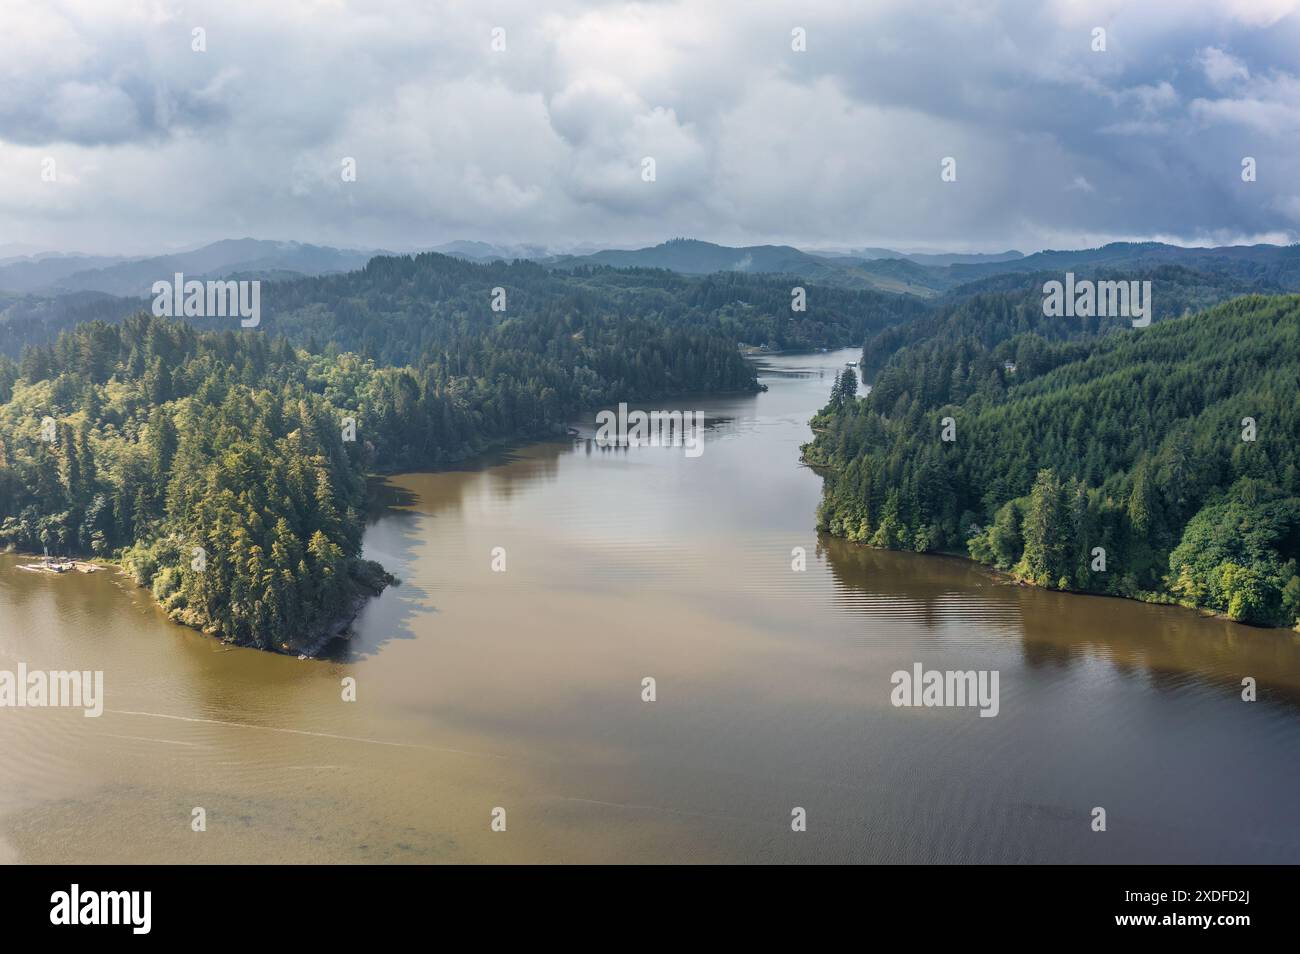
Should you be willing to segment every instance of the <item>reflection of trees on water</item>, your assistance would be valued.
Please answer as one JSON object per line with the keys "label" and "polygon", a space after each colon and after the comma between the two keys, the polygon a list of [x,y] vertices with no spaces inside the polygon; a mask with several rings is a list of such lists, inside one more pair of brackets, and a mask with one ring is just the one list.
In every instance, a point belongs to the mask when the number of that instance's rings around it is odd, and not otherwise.
{"label": "reflection of trees on water", "polygon": [[1259,685],[1259,697],[1300,707],[1300,640],[1288,631],[1250,627],[1219,618],[1208,618],[1179,607],[1154,606],[1116,598],[1062,593],[1017,586],[1023,622],[1023,653],[1027,664],[1044,667],[1065,665],[1082,657],[1104,658],[1117,672],[1146,678],[1154,689],[1164,692],[1184,690],[1192,681],[1214,686],[1240,699],[1243,677],[1253,675]]}
{"label": "reflection of trees on water", "polygon": [[1259,698],[1300,707],[1300,639],[1288,631],[1259,629],[1216,618],[1204,618],[1183,608],[1154,606],[1122,599],[1066,593],[1009,584],[972,563],[951,558],[875,550],[822,535],[817,546],[818,557],[825,555],[836,585],[836,599],[851,612],[863,612],[863,604],[897,602],[911,605],[918,624],[933,632],[972,617],[972,636],[982,629],[1019,637],[1023,664],[1037,671],[1064,671],[1083,661],[1100,659],[1125,676],[1142,679],[1157,692],[1176,692],[1192,684],[1208,685],[1240,699],[1242,677],[1253,676],[1259,685]]}
{"label": "reflection of trees on water", "polygon": [[560,458],[576,450],[568,440],[533,444],[524,454],[514,450],[498,450],[436,469],[373,478],[370,483],[367,516],[369,524],[410,510],[430,517],[448,512],[461,513],[470,490],[481,491],[478,481],[485,481],[487,491],[492,498],[509,500],[539,481],[553,482],[558,476]]}
{"label": "reflection of trees on water", "polygon": [[[559,479],[560,459],[575,452],[575,448],[571,441],[565,440],[530,446],[526,454],[513,455],[507,460],[492,463],[482,472],[489,494],[493,500],[512,501],[523,492],[533,489],[539,484],[553,484]],[[469,481],[457,484],[462,490],[473,485]]]}
{"label": "reflection of trees on water", "polygon": [[437,610],[430,591],[403,571],[419,564],[418,548],[428,544],[427,518],[463,519],[468,499],[484,494],[495,500],[509,500],[540,481],[553,482],[558,479],[560,458],[575,451],[571,442],[559,441],[530,445],[526,453],[504,449],[477,456],[437,470],[374,478],[370,481],[367,508],[367,543],[384,550],[382,564],[402,581],[386,593],[400,605],[396,617],[386,619],[383,633],[378,636],[372,626],[366,633],[367,641],[336,641],[325,654],[329,659],[354,661],[376,653],[389,640],[415,637],[410,622],[416,615]]}
{"label": "reflection of trees on water", "polygon": [[1014,614],[1015,598],[990,575],[971,562],[949,557],[873,549],[819,533],[816,555],[827,560],[835,585],[836,600],[851,612],[861,612],[863,603],[902,603],[909,607],[909,618],[932,633],[977,611],[983,623],[1002,626],[989,618],[1007,618]]}
{"label": "reflection of trees on water", "polygon": [[825,368],[809,369],[765,367],[763,371],[763,376],[772,377],[802,379],[817,378],[825,378],[827,372]]}
{"label": "reflection of trees on water", "polygon": [[366,525],[372,524],[393,510],[414,508],[417,501],[416,495],[409,490],[390,482],[387,478],[378,476],[368,479],[366,507]]}

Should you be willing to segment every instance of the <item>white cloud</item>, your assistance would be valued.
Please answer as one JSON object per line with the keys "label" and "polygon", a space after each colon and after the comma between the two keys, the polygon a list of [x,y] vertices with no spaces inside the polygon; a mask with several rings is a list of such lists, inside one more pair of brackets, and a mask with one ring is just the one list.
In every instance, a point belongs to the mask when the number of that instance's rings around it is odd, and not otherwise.
{"label": "white cloud", "polygon": [[1274,69],[1268,76],[1252,76],[1244,69],[1234,73],[1233,95],[1215,99],[1197,98],[1190,103],[1190,114],[1204,125],[1219,124],[1240,126],[1264,134],[1272,138],[1293,137],[1300,132],[1300,76]]}
{"label": "white cloud", "polygon": [[1209,82],[1216,88],[1227,88],[1238,82],[1250,80],[1250,71],[1241,60],[1222,50],[1211,46],[1203,49],[1199,56],[1199,62]]}

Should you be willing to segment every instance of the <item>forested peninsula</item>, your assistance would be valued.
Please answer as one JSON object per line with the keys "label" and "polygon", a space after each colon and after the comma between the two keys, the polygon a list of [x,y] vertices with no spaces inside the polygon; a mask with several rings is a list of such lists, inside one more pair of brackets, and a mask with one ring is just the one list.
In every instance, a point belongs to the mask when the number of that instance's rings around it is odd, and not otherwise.
{"label": "forested peninsula", "polygon": [[881,548],[960,552],[1031,585],[1185,604],[1258,625],[1295,626],[1300,608],[1300,444],[1300,297],[1251,295],[1141,329],[1116,328],[1106,333],[1040,335],[1041,309],[1018,309],[1019,296],[976,298],[930,320],[932,332],[863,357],[880,368],[869,396],[859,399],[842,383],[813,423],[816,434],[803,456],[826,476],[818,528],[848,539]]}

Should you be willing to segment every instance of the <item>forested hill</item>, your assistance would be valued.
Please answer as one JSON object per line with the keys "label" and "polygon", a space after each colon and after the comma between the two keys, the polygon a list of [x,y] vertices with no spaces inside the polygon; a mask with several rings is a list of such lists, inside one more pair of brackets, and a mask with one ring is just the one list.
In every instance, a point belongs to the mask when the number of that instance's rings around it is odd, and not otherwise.
{"label": "forested hill", "polygon": [[[1013,347],[1003,347],[996,357],[1021,365],[1033,364],[1035,343],[1027,334],[1051,341],[1075,340],[1116,332],[1126,332],[1132,327],[1129,317],[1045,317],[1043,283],[1063,280],[1064,271],[996,276],[956,288],[929,313],[911,322],[894,324],[873,334],[865,341],[862,367],[873,373],[887,366],[895,354],[905,349],[924,351],[966,338],[989,350],[1020,335],[1017,346],[1031,349],[1022,355]],[[1197,271],[1173,264],[1144,269],[1080,268],[1076,277],[1099,281],[1151,281],[1152,321],[1183,316],[1248,293],[1280,293],[1281,289],[1230,274]],[[910,361],[928,360],[913,354]]]}
{"label": "forested hill", "polygon": [[[858,346],[872,333],[925,314],[928,306],[914,297],[816,284],[800,276],[730,273],[689,276],[663,270],[584,266],[562,271],[526,261],[475,263],[435,253],[376,257],[358,271],[261,283],[262,330],[287,335],[294,344],[314,349],[331,344],[386,364],[418,363],[425,355],[475,347],[500,325],[498,342],[509,346],[556,338],[560,333],[590,335],[616,324],[635,336],[637,323],[649,322],[658,329],[715,334],[732,342],[779,349]],[[114,324],[150,302],[83,295],[54,298],[0,296],[0,353],[17,358],[28,345],[50,343],[59,332],[96,317]],[[222,319],[190,319],[199,330],[223,330]],[[806,309],[792,310],[792,288],[805,288]],[[492,310],[493,290],[504,292],[504,311]],[[156,277],[171,281],[171,272]]]}
{"label": "forested hill", "polygon": [[[309,352],[262,328],[203,334],[190,325],[137,313],[118,326],[93,321],[64,334],[52,345],[27,349],[19,363],[0,357],[0,544],[32,551],[120,558],[175,618],[237,643],[272,648],[307,644],[354,611],[359,599],[385,585],[383,568],[359,560],[366,471],[426,467],[466,456],[498,440],[555,433],[572,415],[595,405],[709,390],[756,389],[754,371],[725,336],[648,317],[571,316],[558,307],[529,321],[508,316],[494,321],[485,305],[460,315],[442,350],[432,340],[415,363],[388,368],[329,344]],[[363,336],[415,350],[399,338],[378,336],[378,325],[358,321]],[[324,338],[333,327],[346,342],[352,319],[316,330]],[[204,550],[203,567],[193,567],[195,546]],[[406,302],[414,328],[416,305]]]}
{"label": "forested hill", "polygon": [[[821,529],[875,546],[925,550],[967,550],[972,557],[1038,585],[1151,599],[1171,598],[1225,612],[1232,618],[1260,624],[1295,625],[1300,600],[1300,296],[1247,296],[1188,317],[1088,340],[1060,342],[1032,338],[1033,368],[1008,370],[997,352],[972,339],[929,343],[924,362],[902,351],[885,369],[867,399],[838,396],[813,422],[818,435],[804,450],[808,462],[826,468],[825,497],[818,516]],[[944,441],[945,419],[950,419],[952,441]],[[1032,342],[1013,337],[1014,348]]]}
{"label": "forested hill", "polygon": [[[702,277],[651,269],[621,269],[599,266],[563,271],[524,261],[475,263],[428,252],[414,257],[379,257],[357,272],[263,285],[263,311],[268,330],[283,333],[299,344],[327,340],[383,363],[410,363],[426,352],[461,348],[466,341],[479,340],[488,328],[499,325],[524,344],[559,333],[592,335],[594,328],[633,328],[646,321],[658,328],[714,334],[731,342],[784,349],[859,345],[871,333],[925,313],[924,303],[906,296],[805,285],[806,310],[792,310],[792,288],[800,284],[799,278],[721,273]],[[492,311],[494,288],[504,293],[504,311]]]}

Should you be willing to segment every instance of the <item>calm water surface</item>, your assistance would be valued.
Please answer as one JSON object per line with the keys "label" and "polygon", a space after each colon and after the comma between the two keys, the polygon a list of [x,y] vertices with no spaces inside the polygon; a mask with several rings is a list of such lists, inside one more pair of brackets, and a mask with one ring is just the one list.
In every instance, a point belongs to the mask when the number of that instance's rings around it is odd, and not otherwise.
{"label": "calm water surface", "polygon": [[[226,647],[166,621],[145,594],[116,573],[54,577],[17,572],[15,557],[0,557],[0,668],[104,669],[108,711],[97,720],[69,710],[0,710],[0,860],[38,862],[204,862],[751,861],[903,862],[1300,861],[1300,638],[1163,608],[1007,586],[963,560],[868,551],[812,532],[821,480],[796,462],[808,421],[851,352],[767,358],[764,395],[699,400],[709,419],[703,456],[689,459],[681,448],[598,449],[585,439],[539,444],[450,472],[405,475],[383,482],[365,550],[404,580],[364,610],[352,646],[332,661],[305,661]],[[889,675],[918,661],[928,669],[999,669],[1000,715],[981,719],[974,709],[893,709]],[[1259,702],[1240,701],[1242,677],[1258,679]],[[1092,807],[1107,808],[1108,832],[1090,831]],[[794,806],[807,809],[808,832],[789,830]],[[358,701],[340,701],[343,677],[356,677]],[[807,572],[791,571],[792,548],[807,548]],[[193,807],[206,808],[207,832],[190,831]],[[507,831],[489,830],[494,807],[507,809]],[[641,680],[656,679],[657,702],[641,702]],[[492,572],[492,548],[505,548],[506,573]]]}

